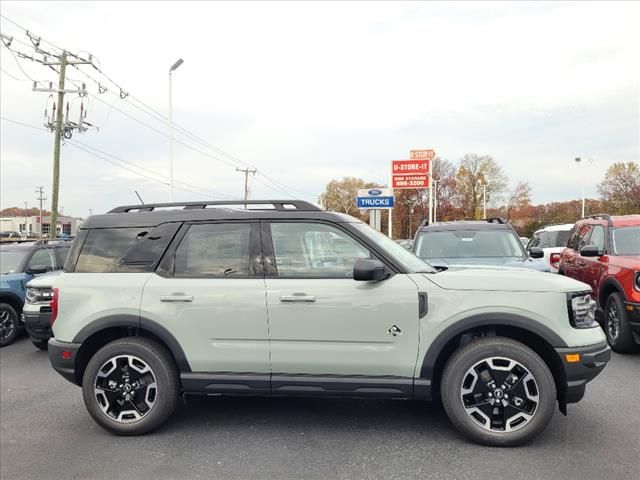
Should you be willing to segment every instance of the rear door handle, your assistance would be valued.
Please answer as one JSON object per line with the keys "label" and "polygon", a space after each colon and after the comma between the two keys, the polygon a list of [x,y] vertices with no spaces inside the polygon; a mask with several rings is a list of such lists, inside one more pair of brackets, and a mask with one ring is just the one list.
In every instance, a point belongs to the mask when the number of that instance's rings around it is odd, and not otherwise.
{"label": "rear door handle", "polygon": [[193,300],[193,296],[189,295],[181,294],[173,294],[169,295],[161,295],[159,299],[163,302],[192,302]]}
{"label": "rear door handle", "polygon": [[291,295],[280,295],[280,302],[291,303],[297,302],[302,303],[311,303],[316,301],[316,296],[307,295],[303,293],[295,293]]}

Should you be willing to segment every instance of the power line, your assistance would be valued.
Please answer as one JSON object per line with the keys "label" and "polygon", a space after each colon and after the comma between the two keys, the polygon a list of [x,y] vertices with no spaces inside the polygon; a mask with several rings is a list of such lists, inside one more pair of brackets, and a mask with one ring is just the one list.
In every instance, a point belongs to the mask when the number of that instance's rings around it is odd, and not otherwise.
{"label": "power line", "polygon": [[[157,176],[167,178],[166,176],[124,160],[114,155],[74,140],[66,140],[67,143],[75,147],[123,169],[130,171],[130,172],[153,181],[160,183],[168,186],[168,182],[139,172],[127,167],[105,157],[107,156],[112,157],[120,162],[128,164]],[[233,197],[216,192],[179,180],[175,180],[176,183],[205,191],[207,196],[211,197],[226,198],[230,199]],[[25,127],[45,132],[49,130],[35,126],[19,121],[0,116],[1,120],[16,124]],[[201,195],[204,195],[205,193],[182,187],[175,186],[177,189]]]}

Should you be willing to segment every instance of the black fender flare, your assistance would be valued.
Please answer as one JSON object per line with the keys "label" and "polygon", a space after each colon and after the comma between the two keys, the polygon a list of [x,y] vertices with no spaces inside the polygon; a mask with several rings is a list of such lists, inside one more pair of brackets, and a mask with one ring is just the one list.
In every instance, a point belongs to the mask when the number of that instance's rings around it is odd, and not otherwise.
{"label": "black fender flare", "polygon": [[534,320],[524,316],[515,314],[497,313],[491,313],[474,315],[458,321],[441,332],[431,344],[424,356],[420,373],[420,378],[431,380],[433,376],[434,368],[437,360],[445,345],[459,334],[472,329],[481,327],[498,326],[507,326],[516,327],[530,332],[542,338],[553,347],[568,347],[560,336],[548,327]]}
{"label": "black fender flare", "polygon": [[139,328],[148,331],[163,341],[170,351],[174,358],[180,372],[192,372],[183,349],[177,340],[165,327],[154,321],[144,317],[140,317],[135,315],[122,314],[120,315],[111,315],[99,318],[84,326],[76,335],[73,339],[73,343],[81,343],[91,336],[104,330],[115,327],[120,327]]}
{"label": "black fender flare", "polygon": [[617,279],[612,277],[608,277],[603,281],[598,290],[598,303],[601,309],[604,310],[606,300],[604,298],[605,302],[602,302],[603,291],[607,289],[608,287],[613,286],[622,296],[624,301],[626,301],[626,296],[624,288],[620,284]]}
{"label": "black fender flare", "polygon": [[[17,312],[19,316],[23,306],[25,302],[16,294],[10,290],[0,290],[0,303],[7,303],[14,304],[18,305],[18,310]],[[4,300],[10,301],[8,302]]]}

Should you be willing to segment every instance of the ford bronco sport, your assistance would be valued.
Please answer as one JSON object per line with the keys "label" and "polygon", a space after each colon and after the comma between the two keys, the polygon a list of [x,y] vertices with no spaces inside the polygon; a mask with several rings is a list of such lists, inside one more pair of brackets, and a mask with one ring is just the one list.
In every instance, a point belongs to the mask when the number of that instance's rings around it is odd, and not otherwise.
{"label": "ford bronco sport", "polygon": [[474,441],[491,445],[518,445],[538,435],[549,423],[557,400],[561,411],[584,396],[586,384],[602,370],[611,356],[602,330],[594,320],[595,305],[587,285],[565,277],[521,270],[453,268],[440,273],[386,236],[351,216],[325,211],[303,201],[250,201],[124,206],[86,220],[77,236],[63,273],[51,281],[53,336],[49,343],[49,357],[54,369],[81,388],[89,414],[101,427],[120,435],[144,434],[167,421],[182,394],[350,396],[429,399],[440,397],[453,424]]}
{"label": "ford bronco sport", "polygon": [[637,351],[640,345],[640,215],[614,216],[599,214],[581,220],[576,223],[569,238],[568,247],[561,253],[560,273],[588,284],[593,290],[604,329],[609,343],[613,350],[622,353]]}

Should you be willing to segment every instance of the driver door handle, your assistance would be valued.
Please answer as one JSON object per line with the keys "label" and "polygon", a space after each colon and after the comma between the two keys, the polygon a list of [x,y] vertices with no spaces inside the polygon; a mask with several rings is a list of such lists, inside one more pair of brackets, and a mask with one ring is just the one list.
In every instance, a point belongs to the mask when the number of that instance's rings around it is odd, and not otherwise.
{"label": "driver door handle", "polygon": [[192,302],[193,300],[193,296],[184,294],[173,294],[169,295],[161,295],[160,298],[161,302]]}
{"label": "driver door handle", "polygon": [[280,295],[280,302],[291,303],[312,303],[316,301],[316,297],[302,293],[296,293],[289,295]]}

